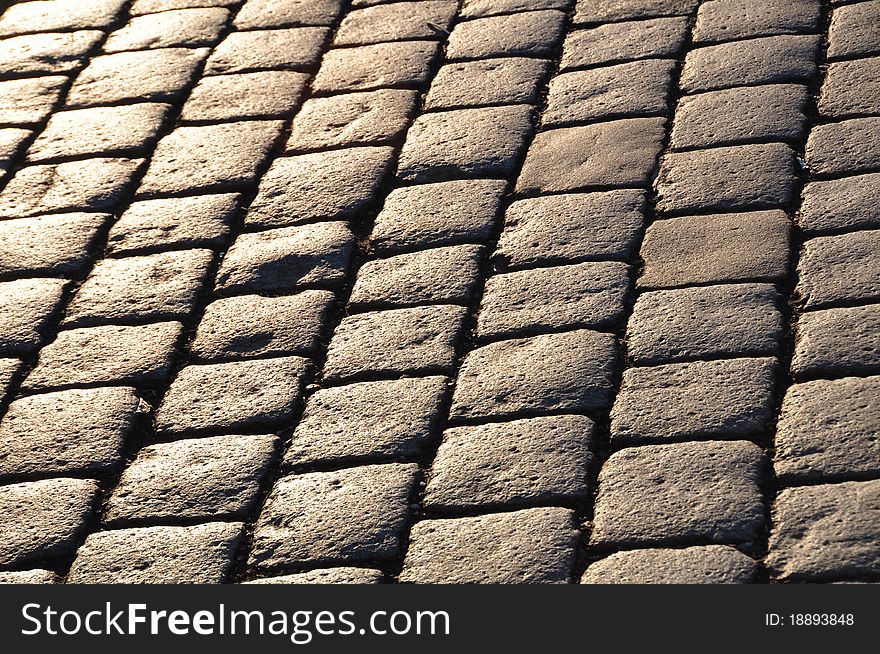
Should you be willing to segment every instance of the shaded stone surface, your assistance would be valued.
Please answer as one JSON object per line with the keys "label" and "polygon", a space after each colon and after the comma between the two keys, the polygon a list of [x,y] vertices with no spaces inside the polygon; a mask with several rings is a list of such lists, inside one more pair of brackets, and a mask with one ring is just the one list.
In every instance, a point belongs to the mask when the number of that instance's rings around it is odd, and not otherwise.
{"label": "shaded stone surface", "polygon": [[821,91],[818,106],[820,113],[825,116],[839,118],[880,113],[880,92],[877,87],[880,83],[880,56],[850,61],[834,62],[829,65]]}
{"label": "shaded stone surface", "polygon": [[836,7],[832,13],[829,28],[829,42],[827,54],[829,58],[866,55],[880,52],[880,36],[875,28],[880,18],[880,2],[874,1]]}
{"label": "shaded stone surface", "polygon": [[108,53],[132,50],[173,47],[190,47],[209,46],[218,41],[230,15],[229,10],[218,8],[187,8],[171,10],[157,14],[148,14],[132,18],[126,25],[110,34],[104,44],[102,50]]}
{"label": "shaded stone surface", "polygon": [[522,57],[513,57],[449,63],[440,68],[434,78],[424,102],[425,110],[448,109],[499,104],[537,103],[539,95],[539,89],[550,70],[550,62],[542,59]]}
{"label": "shaded stone surface", "polygon": [[804,245],[798,264],[799,280],[797,290],[805,308],[818,308],[853,302],[875,301],[880,299],[880,272],[873,258],[880,249],[880,231],[863,231],[837,236],[820,237],[808,240]]}
{"label": "shaded stone surface", "polygon": [[811,182],[804,187],[802,204],[799,219],[800,226],[807,232],[823,233],[880,226],[880,207],[874,199],[875,190],[880,183],[880,172],[826,181]]}
{"label": "shaded stone surface", "polygon": [[446,57],[451,60],[464,59],[479,59],[495,56],[515,56],[548,57],[552,55],[555,45],[562,37],[565,14],[554,9],[481,18],[458,23],[450,35],[446,49]]}
{"label": "shaded stone surface", "polygon": [[561,70],[565,71],[577,68],[602,65],[649,58],[675,58],[683,47],[687,32],[687,20],[683,17],[664,17],[630,22],[615,22],[583,30],[572,31],[566,38],[561,63]]}
{"label": "shaded stone surface", "polygon": [[757,562],[732,547],[720,545],[709,545],[674,549],[645,549],[615,553],[590,565],[581,578],[581,584],[741,584],[752,583],[756,580],[759,568]]}
{"label": "shaded stone surface", "polygon": [[46,118],[52,111],[61,93],[63,86],[67,83],[67,78],[62,76],[42,76],[33,78],[5,80],[0,82],[0,123],[16,125],[36,125]]}
{"label": "shaded stone surface", "polygon": [[95,0],[82,7],[74,7],[64,0],[50,0],[42,2],[17,3],[6,10],[0,18],[0,36],[4,36],[45,31],[109,27],[126,4],[125,0]]}
{"label": "shaded stone surface", "polygon": [[795,329],[795,349],[791,367],[795,377],[800,378],[820,376],[825,377],[835,377],[876,373],[880,368],[880,303],[851,308],[837,308],[808,312],[801,315]]}
{"label": "shaded stone surface", "polygon": [[8,75],[17,74],[51,74],[71,72],[79,66],[86,55],[103,36],[102,32],[95,30],[81,30],[72,32],[49,32],[37,35],[25,35],[3,39],[3,52],[0,56],[0,74]]}
{"label": "shaded stone surface", "polygon": [[453,0],[424,0],[426,1],[395,3],[389,7],[381,5],[350,11],[341,22],[334,38],[334,45],[364,45],[374,43],[414,39],[440,39],[449,28],[457,9],[457,3]]}
{"label": "shaded stone surface", "polygon": [[54,279],[22,279],[8,282],[0,282],[0,355],[24,354],[34,349],[40,342],[45,329],[58,310],[67,284],[64,280]]}
{"label": "shaded stone surface", "polygon": [[819,0],[766,0],[758,6],[748,0],[713,0],[701,4],[697,14],[692,36],[694,43],[698,44],[719,42],[782,34],[812,33],[818,31],[821,7]]}
{"label": "shaded stone surface", "polygon": [[421,88],[429,82],[431,65],[439,52],[439,45],[433,41],[404,41],[330,50],[324,56],[320,69],[313,82],[313,90],[320,92],[331,92],[369,90],[387,87]]}
{"label": "shaded stone surface", "polygon": [[828,175],[849,173],[874,172],[880,167],[880,117],[854,119],[817,126],[812,130],[806,147],[805,156],[807,164],[814,174]]}

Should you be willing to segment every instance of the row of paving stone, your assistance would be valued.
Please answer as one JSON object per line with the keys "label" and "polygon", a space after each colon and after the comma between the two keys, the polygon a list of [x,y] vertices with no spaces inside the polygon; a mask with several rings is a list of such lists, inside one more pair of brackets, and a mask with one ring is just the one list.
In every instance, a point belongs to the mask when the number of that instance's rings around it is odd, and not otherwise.
{"label": "row of paving stone", "polygon": [[[355,239],[345,223],[380,201],[406,128],[394,183],[370,232],[368,261],[357,271],[344,318],[332,336],[319,390],[310,396],[254,535],[252,564],[260,574],[342,564],[389,566],[399,557],[415,498],[431,518],[414,524],[400,577],[404,581],[567,581],[579,544],[572,511],[588,499],[598,437],[595,425],[611,408],[621,356],[614,337],[630,305],[632,267],[648,215],[645,199],[662,145],[676,61],[693,40],[680,77],[687,95],[679,102],[658,185],[660,214],[641,246],[645,268],[626,340],[632,361],[612,413],[611,447],[626,446],[602,466],[590,544],[596,552],[651,544],[693,548],[620,552],[590,565],[583,580],[753,580],[758,566],[728,545],[748,546],[764,529],[766,463],[758,446],[772,416],[782,325],[775,288],[788,275],[788,217],[797,189],[791,148],[803,142],[805,89],[816,67],[818,23],[818,3],[779,4],[764,23],[743,25],[735,3],[705,2],[689,32],[695,2],[579,4],[529,152],[535,104],[564,35],[566,2],[468,2],[449,36],[444,59],[424,100],[424,113],[412,122],[418,91],[428,87],[455,2],[390,4],[346,13],[313,80],[321,45],[305,64],[276,61],[280,53],[304,53],[234,31],[208,55],[206,73],[183,106],[181,124],[160,141],[133,203],[109,231],[108,252],[70,302],[59,334],[24,381],[25,392],[0,425],[6,443],[21,442],[39,415],[86,403],[93,446],[43,459],[67,434],[52,434],[8,464],[7,478],[112,469],[143,408],[130,388],[54,389],[108,383],[164,388],[181,327],[166,321],[193,320],[217,250],[229,241],[237,195],[252,188],[289,116],[309,85],[315,94],[295,115],[283,155],[272,163],[216,276],[215,291],[189,349],[190,364],[177,374],[155,417],[162,443],[142,449],[108,502],[102,518],[110,528],[87,538],[68,580],[175,579],[218,581],[225,577],[244,538],[240,522],[148,527],[215,520],[252,521],[261,501],[261,482],[279,457],[279,438],[260,434],[294,421],[310,359],[319,358],[333,303],[346,295]],[[48,513],[26,537],[38,540],[51,517],[57,553],[78,541],[95,485],[87,481],[50,479],[9,487],[11,505],[26,499]],[[27,162],[148,151],[159,129],[101,135],[99,145],[51,135],[57,114],[28,151]],[[260,39],[291,30],[290,3],[249,1],[232,21],[239,30],[258,26]],[[478,302],[473,341],[454,386],[447,428],[422,493],[417,464],[433,454],[467,327]],[[134,20],[107,41],[163,57],[175,46]],[[17,189],[9,216],[72,209],[69,198],[21,202],[31,180]],[[99,99],[109,104],[154,97],[90,74]],[[380,573],[342,568],[282,580],[376,581]],[[72,228],[48,244],[74,243],[78,266],[93,258],[96,238],[77,241]],[[96,114],[83,136],[132,124],[130,115]],[[47,501],[60,491],[69,499],[66,525]],[[869,553],[843,575],[875,573]],[[506,211],[487,281],[481,276]],[[195,49],[213,43],[202,31],[184,45]],[[93,194],[91,187],[75,200],[94,212]],[[782,576],[813,575],[797,561]],[[806,506],[835,509],[835,495]],[[45,251],[45,227],[29,227]],[[736,126],[729,106],[747,107]],[[826,548],[818,576],[829,574]],[[784,557],[799,544],[779,545]],[[43,222],[58,230],[60,215]]]}

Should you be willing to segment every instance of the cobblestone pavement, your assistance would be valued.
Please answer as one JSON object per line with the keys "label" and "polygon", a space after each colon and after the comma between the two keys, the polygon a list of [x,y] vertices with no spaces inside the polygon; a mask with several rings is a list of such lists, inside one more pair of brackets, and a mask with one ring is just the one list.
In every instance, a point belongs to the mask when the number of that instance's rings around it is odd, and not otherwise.
{"label": "cobblestone pavement", "polygon": [[880,202],[880,0],[418,0],[32,0],[10,4],[0,21],[0,580],[45,582],[431,583],[436,582],[835,582],[880,580]]}

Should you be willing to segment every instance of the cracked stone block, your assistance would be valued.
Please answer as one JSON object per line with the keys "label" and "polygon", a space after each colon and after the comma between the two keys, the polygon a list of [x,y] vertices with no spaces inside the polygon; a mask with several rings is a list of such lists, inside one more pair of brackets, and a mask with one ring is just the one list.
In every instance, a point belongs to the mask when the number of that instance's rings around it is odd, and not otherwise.
{"label": "cracked stone block", "polygon": [[294,467],[325,463],[399,460],[419,456],[432,443],[445,403],[448,381],[445,377],[432,376],[421,378],[404,378],[393,380],[357,383],[339,387],[318,390],[307,402],[305,412],[294,434],[285,458],[285,464]]}
{"label": "cracked stone block", "polygon": [[821,115],[836,118],[880,113],[880,60],[880,56],[861,60],[834,62],[829,65],[820,94],[818,105]]}
{"label": "cracked stone block", "polygon": [[12,388],[13,382],[17,377],[21,367],[22,362],[20,360],[11,358],[0,358],[0,402],[6,401],[8,394]]}
{"label": "cracked stone block", "polygon": [[682,98],[677,107],[671,137],[671,144],[674,149],[711,147],[722,145],[735,145],[757,141],[767,141],[776,140],[797,143],[803,138],[807,121],[805,114],[808,100],[808,91],[805,86],[790,84],[726,89]]}
{"label": "cracked stone block", "polygon": [[235,518],[248,520],[259,510],[261,483],[277,456],[278,440],[274,435],[261,436],[220,436],[156,444],[141,449],[123,473],[109,500],[105,518],[107,523],[114,526],[126,524],[185,519],[210,520]]}
{"label": "cracked stone block", "polygon": [[93,0],[81,6],[73,5],[66,0],[43,0],[31,2],[19,2],[8,8],[0,18],[0,37],[35,32],[48,32],[58,30],[66,31],[70,30],[109,27],[127,4],[126,0]]}
{"label": "cracked stone block", "polygon": [[637,3],[630,0],[609,0],[599,3],[594,0],[577,0],[576,9],[573,21],[574,25],[601,23],[632,19],[651,18],[676,15],[687,16],[692,14],[697,5],[699,0],[641,0]]}
{"label": "cracked stone block", "polygon": [[376,219],[370,239],[371,246],[377,253],[388,254],[403,251],[473,242],[484,243],[489,239],[499,214],[506,183],[500,180],[485,179],[481,180],[459,180],[399,188],[388,194],[383,207]]}
{"label": "cracked stone block", "polygon": [[87,279],[78,290],[66,312],[64,327],[84,327],[104,323],[122,323],[130,321],[183,319],[194,310],[215,255],[209,250],[188,250],[116,259],[104,259],[97,264]]}
{"label": "cracked stone block", "polygon": [[787,484],[814,481],[834,481],[866,475],[875,475],[880,469],[880,445],[877,435],[880,430],[880,413],[877,409],[875,399],[880,391],[880,376],[862,378],[852,377],[830,381],[819,380],[791,386],[783,402],[775,439],[775,454],[774,465],[777,477]]}
{"label": "cracked stone block", "polygon": [[684,46],[688,30],[688,22],[686,17],[665,17],[628,22],[617,22],[581,30],[575,30],[569,33],[564,44],[560,70],[565,71],[580,68],[651,58],[677,58]]}
{"label": "cracked stone block", "polygon": [[442,40],[449,28],[458,6],[454,0],[431,0],[427,1],[395,3],[391,5],[370,7],[350,11],[344,18],[336,32],[334,39],[334,46],[351,46],[412,39],[433,39]]}
{"label": "cracked stone block", "polygon": [[333,294],[327,291],[305,291],[291,296],[269,297],[250,295],[222,298],[209,304],[200,322],[191,349],[192,355],[203,361],[218,361],[247,357],[291,355],[312,356],[317,352],[324,331],[327,315],[334,300]]}
{"label": "cracked stone block", "polygon": [[207,7],[230,7],[234,5],[239,4],[240,0],[134,0],[128,13],[133,16],[162,12],[177,9]]}
{"label": "cracked stone block", "polygon": [[623,186],[648,186],[656,168],[656,162],[664,137],[664,118],[635,118],[547,131],[537,134],[530,147],[516,186],[517,191],[523,193],[565,192],[592,187]]}
{"label": "cracked stone block", "polygon": [[65,214],[0,221],[0,275],[13,276],[48,274],[72,274],[89,264],[97,250],[102,229],[110,219],[110,215],[102,214],[71,213]]}
{"label": "cracked stone block", "polygon": [[756,582],[759,571],[758,563],[733,547],[722,545],[709,545],[672,549],[646,549],[618,552],[591,564],[581,578],[581,584],[747,584]]}
{"label": "cracked stone block", "polygon": [[639,296],[627,325],[628,354],[636,364],[645,365],[727,356],[764,356],[778,354],[783,333],[783,321],[779,309],[781,298],[771,284],[726,284],[720,285],[647,292]]}
{"label": "cracked stone block", "polygon": [[44,330],[52,319],[60,309],[67,281],[62,279],[22,279],[0,283],[0,355],[4,356],[25,354],[33,350],[40,344]]}
{"label": "cracked stone block", "polygon": [[550,58],[564,32],[565,13],[555,10],[543,10],[481,18],[458,23],[450,34],[446,49],[446,56],[449,60],[472,59],[481,59],[497,56],[522,56]]}
{"label": "cracked stone block", "polygon": [[533,269],[492,276],[486,283],[478,316],[476,334],[479,339],[519,336],[571,327],[596,327],[615,323],[623,314],[630,285],[628,265],[618,262],[586,262],[572,265]]}
{"label": "cracked stone block", "polygon": [[191,365],[182,369],[172,383],[156,415],[156,429],[160,432],[185,433],[260,428],[268,428],[289,423],[292,419],[301,398],[303,382],[309,367],[308,359],[291,356],[205,365]]}
{"label": "cracked stone block", "polygon": [[110,212],[114,211],[128,191],[137,172],[143,164],[143,159],[113,158],[94,158],[54,164],[28,166],[20,170],[9,182],[0,194],[0,218],[8,217],[15,218],[52,212],[69,211]]}
{"label": "cracked stone block", "polygon": [[797,290],[806,309],[821,308],[843,303],[880,300],[880,271],[875,264],[874,258],[880,249],[880,231],[862,231],[843,235],[814,238],[806,241],[798,263],[799,280]]}
{"label": "cracked stone block", "polygon": [[825,233],[840,230],[871,228],[880,226],[880,205],[876,201],[876,190],[880,185],[880,172],[826,181],[811,182],[804,187],[802,204],[799,215],[799,225],[806,233]]}
{"label": "cracked stone block", "polygon": [[163,49],[126,52],[93,57],[84,71],[79,74],[67,97],[67,106],[80,107],[136,100],[143,102],[150,101],[179,101],[195,78],[198,69],[208,53],[207,48],[163,48]]}
{"label": "cracked stone block", "polygon": [[0,180],[8,170],[12,168],[14,161],[22,149],[25,142],[29,140],[33,132],[26,129],[9,128],[5,129],[0,129]]}
{"label": "cracked stone block", "polygon": [[207,61],[204,72],[205,76],[281,69],[306,70],[313,69],[318,64],[323,46],[328,36],[328,30],[321,27],[306,27],[291,29],[263,30],[248,32],[232,32],[214,49]]}
{"label": "cracked stone block", "polygon": [[781,209],[755,212],[689,216],[657,221],[647,229],[641,250],[645,265],[643,273],[637,282],[640,288],[666,288],[686,285],[754,281],[782,281],[788,274],[791,222]]}
{"label": "cracked stone block", "polygon": [[398,162],[398,177],[409,182],[424,183],[459,176],[475,177],[482,176],[512,176],[527,146],[527,141],[532,131],[531,108],[525,105],[477,108],[425,114],[417,118],[409,130]]}
{"label": "cracked stone block", "polygon": [[305,92],[309,76],[299,72],[274,70],[246,73],[203,77],[197,84],[182,110],[181,120],[185,122],[210,121],[224,121],[263,118],[280,118],[289,114],[297,108]]}
{"label": "cracked stone block", "polygon": [[249,185],[255,182],[259,171],[270,155],[271,151],[283,128],[283,121],[243,121],[213,125],[179,127],[159,141],[151,162],[138,190],[138,196],[143,196],[222,189]]}
{"label": "cracked stone block", "polygon": [[252,563],[261,572],[299,565],[332,564],[347,564],[388,560],[398,556],[405,529],[409,520],[409,503],[420,472],[416,464],[366,465],[332,472],[321,472],[283,477],[276,482],[255,528]]}
{"label": "cracked stone block", "polygon": [[880,303],[852,308],[836,308],[802,313],[796,328],[795,351],[791,366],[793,373],[797,379],[812,376],[841,376],[877,373],[880,369]]}
{"label": "cracked stone block", "polygon": [[55,113],[50,119],[46,127],[29,148],[27,158],[28,162],[83,156],[111,154],[141,156],[148,154],[171,106],[155,103],[141,103],[114,107],[99,107]]}
{"label": "cracked stone block", "polygon": [[516,511],[465,518],[421,521],[413,526],[410,536],[410,543],[400,576],[401,583],[432,584],[484,584],[489,583],[528,584],[569,583],[574,565],[579,534],[573,525],[574,512],[563,508],[534,508]]}
{"label": "cracked stone block", "polygon": [[98,489],[95,481],[85,479],[54,478],[44,480],[0,486],[0,511],[4,516],[3,536],[0,540],[0,569],[19,567],[31,561],[65,556],[73,552],[84,534],[87,524],[91,519]]}
{"label": "cracked stone block", "polygon": [[328,26],[332,25],[340,11],[342,4],[341,0],[248,0],[238,13],[234,21],[234,26],[240,30],[256,29],[294,25],[311,25]]}
{"label": "cracked stone block", "polygon": [[643,60],[595,69],[565,73],[557,76],[550,82],[547,108],[541,119],[543,128],[556,127],[574,123],[629,116],[666,114],[668,109],[668,99],[674,62],[670,60]]}
{"label": "cracked stone block", "polygon": [[35,34],[2,39],[3,50],[0,54],[0,75],[49,75],[72,72],[78,69],[88,54],[104,35],[99,30],[80,30],[82,31]]}
{"label": "cracked stone block", "polygon": [[422,304],[449,303],[467,304],[480,280],[480,270],[483,248],[479,246],[463,245],[431,249],[387,258],[368,261],[360,269],[349,299],[349,308],[359,310],[367,308],[400,308]]}
{"label": "cracked stone block", "polygon": [[876,28],[880,18],[880,1],[875,0],[868,2],[861,2],[857,4],[835,7],[831,15],[829,30],[829,42],[827,54],[829,58],[861,56],[880,53],[880,36]]}
{"label": "cracked stone block", "polygon": [[25,125],[35,125],[41,123],[53,110],[68,79],[62,76],[43,76],[34,78],[6,80],[0,81],[0,124]]}
{"label": "cracked stone block", "polygon": [[210,46],[218,41],[230,15],[228,10],[221,8],[192,8],[166,11],[158,14],[149,14],[132,18],[125,26],[111,33],[103,45],[103,51],[109,53],[133,50],[173,47],[191,47]]}
{"label": "cracked stone block", "polygon": [[673,153],[664,156],[656,182],[658,211],[670,213],[701,211],[752,210],[786,207],[794,201],[797,176],[794,151],[786,144],[771,143],[715,148],[707,150]]}
{"label": "cracked stone block", "polygon": [[148,200],[133,203],[111,227],[108,239],[108,252],[113,256],[125,256],[165,249],[192,248],[219,248],[224,245],[230,233],[230,225],[238,211],[240,195],[232,193],[178,198]]}
{"label": "cracked stone block", "polygon": [[751,0],[711,0],[700,5],[693,30],[692,39],[695,44],[715,43],[766,36],[785,34],[812,33],[819,30],[821,8],[819,0],[768,0],[756,6]]}
{"label": "cracked stone block", "polygon": [[490,344],[470,351],[461,367],[450,413],[452,420],[487,418],[517,417],[563,411],[576,412],[599,410],[609,406],[612,399],[612,385],[617,355],[616,339],[610,334],[583,329],[557,334],[550,334]]}
{"label": "cracked stone block", "polygon": [[789,581],[820,581],[863,578],[880,574],[880,561],[876,547],[880,534],[880,480],[873,480],[785,489],[778,495],[773,512],[773,530],[770,536],[769,551],[765,561],[772,574],[779,579]]}
{"label": "cracked stone block", "polygon": [[418,94],[414,91],[390,89],[382,89],[375,91],[346,94],[308,100],[294,119],[286,147],[287,152],[298,152],[342,146],[389,143],[401,137],[408,127],[418,99]]}
{"label": "cracked stone block", "polygon": [[177,322],[164,322],[141,326],[108,326],[67,330],[60,332],[56,340],[41,349],[38,364],[22,384],[27,391],[43,391],[81,385],[123,383],[153,385],[162,383],[167,379],[173,354],[182,331],[182,325]]}
{"label": "cracked stone block", "polygon": [[560,416],[538,418],[485,425],[461,427],[446,430],[432,465],[423,503],[427,509],[444,512],[478,509],[482,511],[492,507],[510,507],[573,502],[584,499],[589,491],[588,476],[595,460],[590,448],[594,445],[595,424],[584,416]]}
{"label": "cracked stone block", "polygon": [[765,525],[764,499],[759,488],[767,461],[760,447],[745,441],[709,441],[645,446],[624,449],[612,454],[600,471],[591,542],[593,546],[604,547],[751,543],[760,538]]}
{"label": "cracked stone block", "polygon": [[645,202],[644,192],[635,190],[615,190],[606,192],[557,195],[522,200],[512,203],[507,209],[504,229],[494,256],[508,268],[514,269],[537,264],[566,263],[600,259],[617,259],[628,260],[637,246],[644,222]]}
{"label": "cracked stone block", "polygon": [[242,523],[225,523],[217,522],[184,527],[166,526],[103,531],[91,534],[79,549],[67,578],[67,584],[215,584],[227,581],[233,567],[237,551],[245,536]]}
{"label": "cracked stone block", "polygon": [[385,578],[381,571],[372,569],[351,567],[337,567],[333,568],[318,569],[301,573],[259,579],[243,582],[245,584],[364,584],[382,584]]}
{"label": "cracked stone block", "polygon": [[468,19],[546,9],[557,9],[566,12],[571,6],[574,0],[463,0],[459,15],[461,19]]}
{"label": "cracked stone block", "polygon": [[621,388],[611,414],[611,438],[613,445],[622,447],[645,443],[660,443],[678,440],[751,438],[763,435],[770,424],[774,413],[774,394],[778,366],[774,357],[689,362],[642,368],[630,368],[624,372]]}
{"label": "cracked stone block", "polygon": [[847,174],[876,171],[880,166],[880,117],[847,120],[842,122],[815,126],[811,132],[806,147],[805,156],[807,164],[813,174],[825,175],[834,174]]}
{"label": "cracked stone block", "polygon": [[252,202],[246,218],[246,225],[257,227],[275,227],[291,225],[312,220],[344,220],[354,217],[378,197],[381,185],[389,170],[394,153],[393,147],[360,147],[277,158],[261,180],[257,196]]}
{"label": "cracked stone block", "polygon": [[432,64],[439,54],[439,44],[434,41],[404,41],[329,50],[323,57],[320,68],[312,84],[313,91],[323,93],[379,89],[388,87],[423,88],[430,82]]}
{"label": "cracked stone block", "polygon": [[456,345],[468,312],[464,307],[449,305],[437,305],[373,312],[349,316],[343,319],[331,339],[324,370],[324,380],[335,382],[380,375],[449,372],[456,364]]}
{"label": "cracked stone block", "polygon": [[141,402],[132,388],[109,388],[77,389],[29,396],[13,401],[0,425],[0,478],[5,482],[12,479],[36,475],[99,474],[114,470],[123,462],[123,448],[135,429],[141,408]]}
{"label": "cracked stone block", "polygon": [[50,584],[59,583],[54,572],[47,570],[35,569],[34,570],[7,572],[0,572],[0,584]]}
{"label": "cracked stone block", "polygon": [[700,92],[731,87],[793,82],[808,82],[816,76],[820,37],[811,35],[782,35],[727,43],[694,49],[687,54],[680,81],[680,88],[687,93]]}
{"label": "cracked stone block", "polygon": [[285,228],[240,235],[224,257],[217,275],[216,289],[225,294],[238,293],[285,292],[304,287],[335,288],[343,285],[354,245],[354,237],[345,223],[330,222]]}
{"label": "cracked stone block", "polygon": [[453,109],[489,105],[514,104],[537,104],[540,90],[550,71],[550,62],[546,60],[521,57],[495,58],[465,62],[449,63],[441,67],[435,76],[424,102],[425,110]]}

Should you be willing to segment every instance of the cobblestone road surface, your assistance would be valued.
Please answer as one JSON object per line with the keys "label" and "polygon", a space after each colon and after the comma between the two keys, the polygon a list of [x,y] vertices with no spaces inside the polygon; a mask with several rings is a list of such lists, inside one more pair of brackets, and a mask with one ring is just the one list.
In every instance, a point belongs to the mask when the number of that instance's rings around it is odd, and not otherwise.
{"label": "cobblestone road surface", "polygon": [[418,0],[34,0],[10,4],[0,20],[0,580],[47,582],[513,582],[827,582],[880,580],[880,65],[880,0]]}

